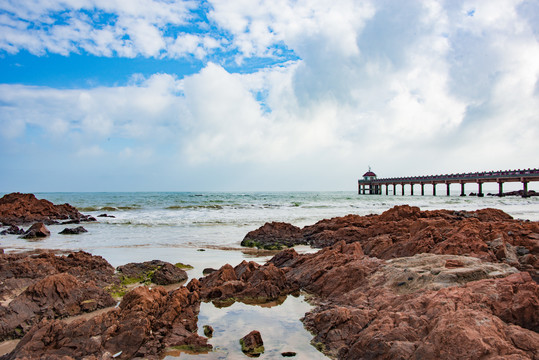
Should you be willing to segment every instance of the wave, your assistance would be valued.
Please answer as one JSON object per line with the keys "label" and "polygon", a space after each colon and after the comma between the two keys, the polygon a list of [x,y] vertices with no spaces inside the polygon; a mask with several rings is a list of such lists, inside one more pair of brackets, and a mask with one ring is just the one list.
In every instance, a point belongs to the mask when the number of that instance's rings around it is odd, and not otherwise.
{"label": "wave", "polygon": [[77,207],[77,210],[81,212],[89,212],[108,211],[124,211],[141,209],[142,207],[139,205],[125,205],[123,206],[93,206]]}
{"label": "wave", "polygon": [[172,205],[174,206],[169,206],[164,209],[171,210],[176,210],[195,209],[210,209],[219,210],[223,209],[223,206],[219,205]]}

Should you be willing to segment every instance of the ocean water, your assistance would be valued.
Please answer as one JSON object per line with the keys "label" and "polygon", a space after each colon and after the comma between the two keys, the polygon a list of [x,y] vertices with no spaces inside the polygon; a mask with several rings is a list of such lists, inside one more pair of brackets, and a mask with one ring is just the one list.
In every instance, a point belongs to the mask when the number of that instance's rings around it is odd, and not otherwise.
{"label": "ocean water", "polygon": [[[441,209],[464,210],[474,210],[488,207],[501,209],[516,218],[539,221],[539,197],[526,198],[516,197],[495,197],[423,196],[359,195],[354,192],[283,192],[219,193],[139,192],[92,193],[82,192],[78,193],[35,193],[38,198],[47,199],[56,204],[68,203],[78,208],[81,213],[95,216],[99,222],[82,224],[89,233],[67,236],[58,234],[66,225],[49,225],[52,235],[44,240],[32,241],[23,240],[13,236],[0,236],[0,246],[7,251],[16,251],[39,248],[69,250],[84,250],[104,257],[115,266],[131,261],[159,258],[166,260],[172,258],[199,258],[201,248],[205,250],[204,261],[213,264],[220,261],[219,250],[241,250],[240,243],[246,233],[270,221],[288,222],[300,227],[314,223],[322,219],[351,214],[378,214],[396,205],[408,204],[419,207],[423,210]],[[249,256],[237,251],[227,251],[226,258],[238,262]],[[114,217],[96,217],[105,213]]]}
{"label": "ocean water", "polygon": [[[78,235],[58,235],[67,225],[48,225],[51,236],[42,240],[28,241],[12,235],[0,236],[0,247],[9,252],[37,249],[81,250],[105,257],[114,267],[128,263],[158,259],[174,263],[179,262],[192,265],[194,269],[187,271],[190,278],[201,278],[203,269],[209,267],[218,268],[228,262],[234,266],[246,259],[262,263],[270,259],[271,253],[254,254],[241,248],[240,243],[246,233],[270,221],[288,222],[300,227],[312,224],[322,219],[353,214],[379,214],[396,205],[408,204],[426,210],[440,209],[473,210],[484,208],[499,208],[516,218],[539,221],[539,198],[504,197],[414,196],[359,195],[354,192],[183,193],[171,192],[147,192],[85,193],[35,193],[38,198],[49,200],[56,204],[69,203],[83,213],[95,216],[99,222],[82,224],[89,232]],[[206,354],[193,355],[180,352],[166,353],[166,359],[229,359],[244,358],[237,340],[252,330],[260,330],[266,342],[266,353],[260,358],[267,359],[281,358],[281,351],[294,351],[298,353],[297,359],[322,359],[327,358],[310,345],[311,335],[304,329],[300,319],[313,307],[304,301],[303,297],[295,298],[289,296],[284,302],[275,306],[256,306],[237,303],[227,308],[219,308],[210,303],[202,304],[199,316],[199,329],[205,324],[212,325],[216,331],[215,337],[209,340],[215,350]],[[298,252],[316,251],[307,247],[297,247]],[[105,213],[114,217],[96,217]]]}

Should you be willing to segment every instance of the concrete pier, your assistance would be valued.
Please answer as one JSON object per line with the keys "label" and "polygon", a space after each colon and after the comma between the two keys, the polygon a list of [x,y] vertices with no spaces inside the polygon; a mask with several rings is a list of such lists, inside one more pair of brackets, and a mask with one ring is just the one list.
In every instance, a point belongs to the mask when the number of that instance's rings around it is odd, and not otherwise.
{"label": "concrete pier", "polygon": [[528,182],[539,181],[539,169],[533,169],[521,170],[504,170],[481,172],[423,176],[388,178],[377,178],[375,174],[370,171],[365,174],[363,179],[358,180],[358,194],[382,194],[382,186],[385,185],[385,194],[389,195],[389,186],[393,185],[393,195],[397,195],[397,185],[401,185],[402,195],[405,195],[405,185],[410,185],[410,195],[414,195],[414,184],[420,184],[421,188],[421,196],[425,195],[424,184],[430,184],[433,188],[433,195],[436,196],[436,185],[442,183],[446,183],[446,194],[450,197],[450,184],[457,183],[461,185],[460,196],[466,196],[465,191],[465,184],[470,183],[476,183],[478,187],[478,191],[477,196],[484,196],[483,191],[483,183],[498,182],[498,196],[503,196],[503,184],[509,182],[522,182],[522,197],[528,197]]}

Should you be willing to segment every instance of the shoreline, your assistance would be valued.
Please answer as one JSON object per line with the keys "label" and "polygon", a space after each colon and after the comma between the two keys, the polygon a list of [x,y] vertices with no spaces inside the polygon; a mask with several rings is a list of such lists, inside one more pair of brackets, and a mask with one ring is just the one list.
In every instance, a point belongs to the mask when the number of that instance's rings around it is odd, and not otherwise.
{"label": "shoreline", "polygon": [[[139,246],[117,240],[107,246],[102,242],[86,248],[93,254],[79,252],[66,255],[67,245],[95,238],[94,233],[56,238],[62,241],[61,255],[37,251],[31,256],[10,252],[0,255],[0,270],[9,277],[15,269],[27,269],[26,277],[11,277],[11,288],[2,288],[4,318],[12,329],[6,338],[25,335],[20,343],[3,343],[16,349],[1,359],[59,355],[78,357],[94,354],[103,358],[140,356],[156,359],[166,358],[168,348],[194,351],[202,355],[184,355],[189,357],[210,358],[220,351],[241,356],[237,339],[257,327],[267,339],[266,357],[297,350],[281,342],[298,334],[302,340],[295,344],[300,353],[314,351],[315,356],[347,359],[373,356],[372,348],[389,358],[417,356],[425,358],[445,357],[468,358],[474,354],[510,354],[528,359],[535,351],[514,339],[527,338],[529,343],[539,343],[539,234],[539,222],[518,220],[498,209],[466,210],[424,210],[401,204],[376,215],[349,215],[324,219],[300,228],[286,223],[268,223],[247,233],[244,238],[257,247],[283,250],[245,249],[230,245],[170,243]],[[31,313],[21,319],[12,308],[13,303],[30,304],[41,297],[57,303],[44,307],[55,311],[45,323]],[[241,323],[261,315],[256,323],[233,334],[232,316]],[[43,333],[53,333],[59,344],[43,347]],[[486,344],[478,334],[462,344],[462,335],[479,332],[494,340]],[[214,342],[202,331],[204,325],[215,326],[217,333]],[[280,328],[289,320],[294,320],[293,332],[284,336]],[[179,262],[194,266],[185,272],[172,265]],[[277,324],[267,325],[280,311],[286,314]],[[116,331],[104,333],[99,324],[108,324]],[[153,285],[161,278],[169,279],[167,287]],[[94,231],[108,225],[89,223],[88,227]],[[297,293],[308,294],[309,305],[303,295],[299,298],[289,297]],[[111,294],[121,301],[111,308]],[[460,326],[455,332],[446,326],[455,322]],[[39,272],[41,268],[55,269],[54,274]],[[476,329],[477,319],[489,319]],[[123,341],[135,337],[138,345]],[[28,243],[43,245],[57,240]],[[58,289],[66,289],[67,293],[54,295]],[[92,345],[87,341],[98,338],[100,342]],[[266,309],[274,314],[264,319]],[[204,269],[214,268],[204,277]],[[5,296],[11,290],[12,301]],[[449,298],[454,306],[445,306]],[[143,331],[134,335],[133,328]]]}

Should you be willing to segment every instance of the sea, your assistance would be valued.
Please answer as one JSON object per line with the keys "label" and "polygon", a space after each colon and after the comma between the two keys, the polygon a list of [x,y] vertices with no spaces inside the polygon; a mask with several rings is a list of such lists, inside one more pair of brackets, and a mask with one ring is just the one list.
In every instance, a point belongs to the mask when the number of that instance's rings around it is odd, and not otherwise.
{"label": "sea", "polygon": [[[131,262],[139,262],[158,259],[175,263],[180,262],[194,266],[188,273],[190,278],[201,278],[204,268],[218,268],[227,263],[235,266],[244,260],[264,263],[274,254],[242,248],[239,244],[247,233],[270,221],[286,222],[301,227],[313,224],[322,219],[354,214],[362,215],[379,214],[397,205],[407,204],[425,210],[443,209],[458,210],[475,210],[485,208],[499,208],[517,219],[539,221],[539,197],[485,197],[385,195],[358,195],[355,191],[341,192],[113,192],[34,193],[38,199],[46,199],[56,204],[68,203],[76,207],[82,214],[95,216],[98,221],[80,224],[89,232],[77,235],[59,235],[66,225],[50,225],[51,236],[41,240],[25,240],[13,235],[0,236],[0,246],[6,253],[40,249],[52,249],[64,251],[81,250],[103,257],[115,267]],[[310,342],[313,336],[304,329],[299,319],[313,307],[302,296],[289,297],[275,304],[258,305],[237,303],[227,308],[216,307],[210,303],[201,305],[199,321],[213,326],[216,331],[210,342],[215,350],[207,354],[190,354],[183,352],[171,352],[165,358],[230,359],[242,357],[237,340],[256,327],[267,340],[266,351],[260,359],[280,358],[280,351],[293,351],[298,353],[296,359],[326,359]],[[296,251],[303,253],[317,251],[301,245]]]}

